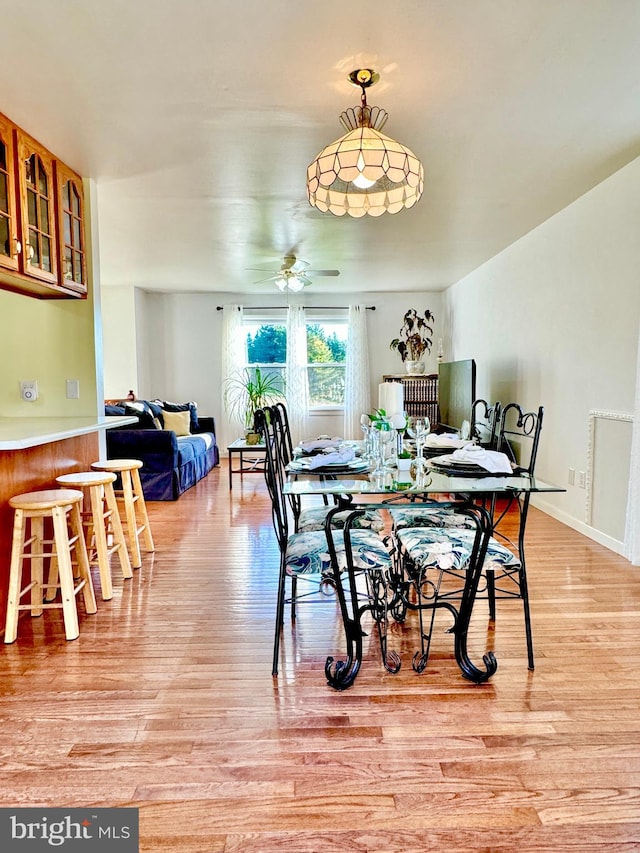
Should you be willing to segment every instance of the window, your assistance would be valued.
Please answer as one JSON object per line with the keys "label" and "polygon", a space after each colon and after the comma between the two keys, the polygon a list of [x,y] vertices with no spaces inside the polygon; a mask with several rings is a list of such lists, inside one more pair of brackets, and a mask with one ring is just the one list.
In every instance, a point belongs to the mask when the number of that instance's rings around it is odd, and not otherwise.
{"label": "window", "polygon": [[332,407],[344,405],[346,352],[347,348],[347,322],[334,322],[308,320],[307,325],[307,346],[309,397],[310,407]]}
{"label": "window", "polygon": [[[346,354],[347,350],[347,321],[338,319],[327,320],[318,316],[307,318],[307,365],[309,392],[309,403],[311,408],[343,407],[344,403]],[[245,317],[244,324],[247,335],[248,366],[259,366],[263,373],[277,373],[284,378],[286,365],[287,329],[284,320],[266,321]]]}
{"label": "window", "polygon": [[279,380],[280,387],[285,388],[286,350],[286,325],[282,322],[267,323],[245,318],[244,325],[247,331],[247,344],[248,366],[260,368],[263,375],[276,375]]}

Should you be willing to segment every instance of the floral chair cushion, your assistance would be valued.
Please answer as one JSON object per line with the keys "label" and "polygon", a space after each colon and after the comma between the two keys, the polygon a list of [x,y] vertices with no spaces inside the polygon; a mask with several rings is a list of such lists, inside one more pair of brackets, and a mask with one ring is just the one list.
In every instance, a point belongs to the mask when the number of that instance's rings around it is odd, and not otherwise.
{"label": "floral chair cushion", "polygon": [[[285,563],[287,573],[291,575],[314,574],[322,574],[332,569],[325,531],[308,532],[292,534],[288,539]],[[383,540],[376,534],[366,530],[352,530],[351,535],[351,542],[354,566],[361,570],[390,568],[391,560],[389,551]],[[347,566],[343,533],[337,530],[332,533],[341,570]]]}
{"label": "floral chair cushion", "polygon": [[[404,528],[398,531],[398,540],[411,559],[421,568],[433,567],[444,570],[466,570],[472,553],[475,536],[475,531],[457,528]],[[498,571],[502,570],[514,571],[520,567],[520,560],[506,547],[491,536],[488,546],[483,570]]]}
{"label": "floral chair cushion", "polygon": [[393,529],[397,531],[409,527],[457,527],[475,530],[475,523],[472,518],[457,511],[452,507],[445,506],[441,507],[412,505],[389,510],[393,524]]}
{"label": "floral chair cushion", "polygon": [[[303,532],[323,530],[326,516],[331,507],[314,507],[302,510],[298,522],[298,532]],[[381,532],[384,528],[385,522],[381,513],[376,510],[367,510],[364,515],[356,518],[352,525],[352,529],[367,529],[376,532]],[[338,529],[342,528],[350,510],[347,510],[336,514],[333,518],[333,525]]]}

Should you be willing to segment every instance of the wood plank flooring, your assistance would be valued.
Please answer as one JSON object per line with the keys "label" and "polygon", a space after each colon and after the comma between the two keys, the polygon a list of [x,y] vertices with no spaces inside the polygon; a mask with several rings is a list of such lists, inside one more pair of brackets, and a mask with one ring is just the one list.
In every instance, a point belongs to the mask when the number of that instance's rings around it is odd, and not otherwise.
{"label": "wood plank flooring", "polygon": [[59,611],[21,620],[17,643],[0,648],[1,806],[134,806],[140,808],[141,850],[156,853],[378,852],[469,851],[639,851],[640,839],[640,569],[534,509],[530,521],[527,547],[537,670],[528,672],[520,602],[499,602],[497,625],[489,630],[484,602],[476,610],[470,647],[476,660],[487,646],[495,648],[499,670],[489,683],[478,687],[463,680],[453,658],[447,618],[442,614],[426,673],[417,676],[410,664],[418,640],[415,620],[393,628],[390,644],[402,654],[403,667],[396,676],[383,671],[374,634],[367,639],[367,658],[353,688],[340,694],[328,688],[323,677],[325,655],[342,650],[333,598],[302,606],[294,629],[286,618],[280,678],[270,677],[278,561],[265,487],[261,476],[237,478],[230,498],[226,462],[176,502],[148,504],[157,550],[127,582],[114,570],[114,598],[91,616],[81,615],[81,638],[67,643]]}

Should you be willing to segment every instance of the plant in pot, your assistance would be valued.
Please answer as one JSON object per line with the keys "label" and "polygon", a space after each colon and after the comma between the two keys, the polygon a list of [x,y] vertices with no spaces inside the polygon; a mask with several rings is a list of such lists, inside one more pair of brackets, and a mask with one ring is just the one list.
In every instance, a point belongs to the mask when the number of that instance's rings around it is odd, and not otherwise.
{"label": "plant in pot", "polygon": [[255,431],[254,418],[257,410],[281,400],[284,394],[283,382],[281,376],[275,373],[265,373],[258,367],[246,367],[237,371],[228,378],[225,384],[224,401],[226,410],[230,417],[242,423],[245,429],[245,439],[248,444],[258,444],[261,436]]}
{"label": "plant in pot", "polygon": [[409,309],[404,316],[402,325],[399,331],[399,336],[393,339],[390,344],[390,349],[395,350],[399,353],[406,369],[408,374],[420,374],[425,372],[425,367],[423,356],[431,352],[433,329],[432,324],[435,318],[431,311],[427,309],[421,314],[414,309]]}

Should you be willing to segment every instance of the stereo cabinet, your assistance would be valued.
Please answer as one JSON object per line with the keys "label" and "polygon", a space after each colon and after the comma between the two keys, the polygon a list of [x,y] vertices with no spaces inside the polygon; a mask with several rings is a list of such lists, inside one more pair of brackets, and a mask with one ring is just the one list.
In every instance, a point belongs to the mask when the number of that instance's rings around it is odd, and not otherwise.
{"label": "stereo cabinet", "polygon": [[84,297],[87,293],[85,250],[85,212],[82,179],[38,142],[0,113],[0,288],[42,298]]}

